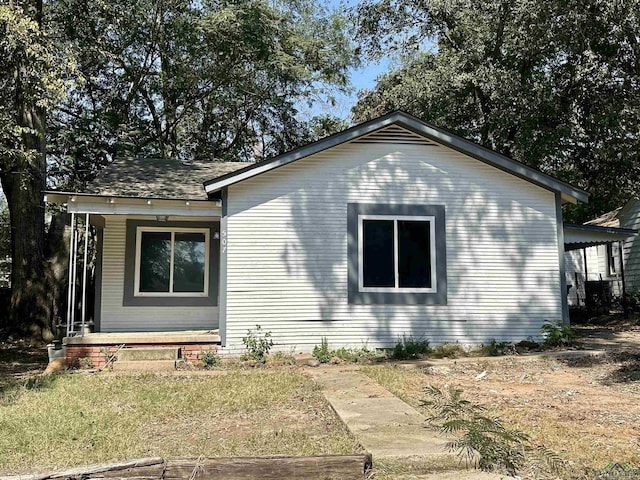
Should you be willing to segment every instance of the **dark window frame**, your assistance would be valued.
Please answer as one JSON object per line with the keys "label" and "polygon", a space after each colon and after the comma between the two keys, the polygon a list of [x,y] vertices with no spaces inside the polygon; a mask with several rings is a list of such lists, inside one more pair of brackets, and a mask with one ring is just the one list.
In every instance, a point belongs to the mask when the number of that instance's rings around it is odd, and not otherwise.
{"label": "dark window frame", "polygon": [[[447,305],[447,276],[446,253],[445,211],[444,205],[414,205],[372,204],[348,203],[347,208],[348,248],[348,304],[396,304]],[[362,219],[368,216],[377,216],[392,217],[398,220],[413,217],[432,217],[432,223],[434,243],[431,247],[435,253],[435,267],[431,264],[435,278],[435,282],[430,289],[416,288],[395,288],[382,291],[374,291],[370,288],[362,288],[360,275],[362,259],[360,255],[360,237]]]}
{"label": "dark window frame", "polygon": [[[135,296],[167,296],[204,297],[208,296],[208,276],[210,265],[209,259],[210,251],[207,247],[210,241],[211,232],[209,228],[179,227],[150,227],[138,226],[136,233],[136,252],[135,256],[136,268],[134,281],[135,283]],[[202,235],[203,239],[204,255],[204,266],[202,290],[198,291],[181,291],[176,288],[176,249],[177,237],[180,235],[194,235]],[[143,239],[146,234],[167,234],[169,243],[167,290],[163,291],[143,290],[142,274],[143,256]]]}

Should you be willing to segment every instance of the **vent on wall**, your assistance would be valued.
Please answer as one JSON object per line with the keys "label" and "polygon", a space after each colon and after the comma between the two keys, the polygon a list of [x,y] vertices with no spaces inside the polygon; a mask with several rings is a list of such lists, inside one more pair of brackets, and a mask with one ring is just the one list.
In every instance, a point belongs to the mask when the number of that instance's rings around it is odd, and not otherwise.
{"label": "vent on wall", "polygon": [[438,145],[424,137],[398,126],[391,125],[354,140],[350,143],[364,144],[381,143],[410,144],[432,146]]}

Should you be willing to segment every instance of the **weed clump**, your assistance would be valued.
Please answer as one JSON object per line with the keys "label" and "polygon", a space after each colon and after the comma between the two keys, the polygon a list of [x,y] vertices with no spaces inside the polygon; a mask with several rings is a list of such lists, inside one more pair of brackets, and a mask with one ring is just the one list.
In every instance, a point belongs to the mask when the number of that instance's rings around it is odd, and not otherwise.
{"label": "weed clump", "polygon": [[417,339],[412,336],[408,336],[402,335],[394,347],[391,353],[391,357],[396,360],[401,360],[416,359],[428,355],[432,350],[429,345],[429,340],[420,338]]}
{"label": "weed clump", "polygon": [[333,350],[329,348],[328,338],[322,337],[320,346],[316,345],[313,350],[312,355],[321,363],[328,363],[338,361],[353,363],[366,363],[376,358],[378,355],[374,350],[370,350],[365,343],[361,348],[349,348],[343,347]]}
{"label": "weed clump", "polygon": [[442,433],[456,437],[453,441],[449,442],[448,447],[469,463],[485,471],[491,471],[503,469],[513,476],[526,465],[527,460],[532,460],[541,467],[556,473],[564,468],[564,463],[557,453],[541,445],[534,445],[527,434],[517,429],[505,425],[498,417],[490,415],[483,406],[471,402],[462,398],[462,389],[450,388],[445,392],[434,386],[428,386],[424,389],[429,398],[421,402],[422,406],[428,407],[433,413],[427,420]]}
{"label": "weed clump", "polygon": [[242,360],[251,360],[262,363],[265,363],[267,355],[274,344],[271,338],[271,331],[263,332],[260,325],[256,325],[255,330],[248,330],[247,336],[243,337],[242,341],[248,351],[241,356]]}
{"label": "weed clump", "polygon": [[569,324],[560,322],[555,323],[547,322],[541,327],[541,333],[544,338],[543,346],[546,348],[565,347],[574,346],[577,334]]}
{"label": "weed clump", "polygon": [[216,352],[212,350],[208,350],[203,353],[201,361],[204,368],[207,369],[211,369],[217,367],[221,365],[222,361],[221,357],[215,353]]}

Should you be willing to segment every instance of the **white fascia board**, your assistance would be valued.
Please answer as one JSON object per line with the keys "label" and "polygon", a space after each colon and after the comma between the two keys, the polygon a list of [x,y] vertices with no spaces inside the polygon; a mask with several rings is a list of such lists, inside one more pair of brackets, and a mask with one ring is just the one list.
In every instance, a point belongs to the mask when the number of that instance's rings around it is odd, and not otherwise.
{"label": "white fascia board", "polygon": [[84,213],[104,215],[120,214],[127,215],[164,215],[198,217],[216,217],[221,215],[221,201],[197,200],[156,199],[98,196],[67,193],[47,192],[45,196],[46,201],[61,204],[66,204],[68,213]]}

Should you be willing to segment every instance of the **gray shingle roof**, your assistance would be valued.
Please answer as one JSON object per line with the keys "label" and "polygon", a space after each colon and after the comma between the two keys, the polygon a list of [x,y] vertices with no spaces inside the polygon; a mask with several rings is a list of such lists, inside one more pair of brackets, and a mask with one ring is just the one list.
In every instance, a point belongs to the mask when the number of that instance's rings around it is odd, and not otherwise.
{"label": "gray shingle roof", "polygon": [[250,165],[246,162],[196,161],[181,161],[173,159],[143,158],[118,158],[105,168],[87,188],[85,193],[97,195],[148,198],[185,199],[207,199],[203,186],[203,182]]}

